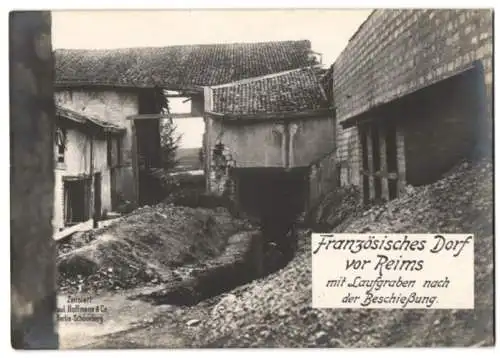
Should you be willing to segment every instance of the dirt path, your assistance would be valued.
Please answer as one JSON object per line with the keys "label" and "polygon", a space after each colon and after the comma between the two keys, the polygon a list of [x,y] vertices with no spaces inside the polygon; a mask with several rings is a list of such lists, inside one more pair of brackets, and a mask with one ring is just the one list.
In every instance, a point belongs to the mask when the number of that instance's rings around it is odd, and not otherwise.
{"label": "dirt path", "polygon": [[[102,322],[96,321],[79,322],[73,321],[68,322],[60,320],[58,324],[59,339],[60,349],[69,349],[84,348],[89,346],[93,347],[103,341],[103,337],[119,332],[123,333],[128,331],[132,331],[145,326],[151,326],[158,317],[171,311],[176,308],[168,305],[155,306],[144,301],[127,299],[139,291],[143,293],[147,290],[143,288],[139,290],[124,291],[120,293],[108,294],[97,297],[92,297],[91,302],[82,304],[74,303],[70,304],[71,306],[92,307],[98,306],[106,310],[102,315]],[[168,346],[182,346],[183,342],[181,338],[167,333],[164,338],[164,343]],[[65,306],[68,311],[68,297],[84,297],[83,295],[73,296],[62,295],[58,297],[58,308]],[[70,313],[66,312],[64,315],[74,317],[75,313]],[[84,313],[82,316],[88,315]]]}

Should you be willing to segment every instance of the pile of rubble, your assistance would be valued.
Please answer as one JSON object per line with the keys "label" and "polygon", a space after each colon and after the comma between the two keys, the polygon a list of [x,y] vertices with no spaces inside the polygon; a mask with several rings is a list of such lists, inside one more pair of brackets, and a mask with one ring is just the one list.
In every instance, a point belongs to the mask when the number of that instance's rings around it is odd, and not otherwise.
{"label": "pile of rubble", "polygon": [[269,276],[234,290],[217,304],[206,316],[199,316],[201,322],[194,328],[188,328],[195,338],[193,344],[197,346],[225,347],[340,347],[423,346],[447,345],[452,346],[485,345],[493,343],[493,201],[492,164],[487,161],[473,164],[464,162],[441,180],[430,185],[416,188],[409,187],[406,194],[396,200],[367,210],[343,228],[342,232],[469,232],[475,234],[475,310],[335,310],[311,308],[311,255],[308,235],[303,232],[298,254],[287,267]]}
{"label": "pile of rubble", "polygon": [[147,206],[136,210],[107,227],[77,234],[67,242],[60,242],[57,263],[59,292],[67,293],[125,289],[172,280],[172,270],[187,264],[205,260],[219,255],[223,251],[230,236],[239,231],[253,228],[250,223],[242,219],[235,219],[224,208],[210,209],[179,207],[164,204],[160,204],[152,207]]}
{"label": "pile of rubble", "polygon": [[[297,255],[287,266],[267,276],[236,288],[226,294],[207,299],[191,307],[175,307],[140,330],[128,331],[104,340],[96,347],[122,347],[132,341],[134,346],[149,347],[189,346],[194,347],[369,347],[468,346],[485,346],[494,344],[493,323],[494,312],[493,277],[493,198],[492,163],[485,161],[473,164],[463,163],[443,179],[428,186],[408,189],[406,195],[384,205],[377,206],[343,222],[342,228],[336,227],[333,232],[363,232],[367,230],[374,232],[468,232],[475,234],[475,310],[411,310],[317,309],[311,308],[311,249],[308,231],[299,231],[299,242]],[[181,343],[175,343],[169,336],[172,332],[181,337]]]}
{"label": "pile of rubble", "polygon": [[455,233],[473,232],[485,236],[491,235],[491,220],[494,213],[491,209],[492,201],[492,164],[486,161],[473,165],[468,162],[463,162],[456,167],[442,179],[430,185],[418,187],[406,186],[404,196],[381,205],[374,206],[365,212],[354,222],[344,228],[345,232],[442,232]]}
{"label": "pile of rubble", "polygon": [[308,221],[313,230],[320,232],[329,231],[339,225],[347,219],[356,217],[360,213],[364,211],[360,199],[361,195],[359,189],[354,186],[349,186],[347,187],[342,187],[326,195],[320,203],[308,215]]}
{"label": "pile of rubble", "polygon": [[146,294],[140,294],[133,297],[158,304],[171,304],[185,306],[191,306],[207,298],[217,295],[262,276],[264,271],[262,256],[263,252],[263,243],[260,231],[242,231],[231,236],[223,253],[215,258],[190,266],[189,274],[178,281],[174,280],[165,285],[162,289]]}

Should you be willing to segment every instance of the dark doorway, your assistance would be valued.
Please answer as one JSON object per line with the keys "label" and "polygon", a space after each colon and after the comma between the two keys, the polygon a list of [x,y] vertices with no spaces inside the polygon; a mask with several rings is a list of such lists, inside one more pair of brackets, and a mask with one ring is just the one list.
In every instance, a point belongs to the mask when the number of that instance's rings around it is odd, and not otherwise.
{"label": "dark doorway", "polygon": [[117,206],[118,206],[119,200],[117,188],[117,174],[119,169],[117,168],[110,168],[110,180],[111,200],[111,208],[112,210],[116,210]]}
{"label": "dark doorway", "polygon": [[489,142],[487,133],[479,134],[478,130],[485,125],[485,105],[484,78],[479,65],[474,67],[421,89],[400,99],[397,104],[398,117],[405,119],[400,122],[401,130],[404,135],[405,179],[406,183],[415,186],[428,185],[440,179],[457,164],[466,158],[471,159],[483,151],[479,149]]}
{"label": "dark doorway", "polygon": [[102,182],[101,173],[96,173],[94,177],[94,224],[95,224],[100,220],[101,216],[101,209],[102,205],[101,198],[101,188]]}
{"label": "dark doorway", "polygon": [[65,226],[71,226],[78,223],[84,222],[90,219],[90,189],[91,179],[68,179],[64,181],[64,196],[65,218]]}
{"label": "dark doorway", "polygon": [[381,186],[381,180],[380,171],[381,165],[380,150],[379,129],[377,123],[372,123],[371,128],[372,155],[373,161],[373,167],[375,199],[377,200],[381,199],[381,193],[382,195]]}
{"label": "dark doorway", "polygon": [[362,160],[362,175],[363,197],[363,201],[366,205],[369,201],[369,175],[368,177],[369,170],[368,153],[367,136],[367,132],[365,126],[359,126],[359,132],[361,144]]}
{"label": "dark doorway", "polygon": [[137,141],[137,147],[140,163],[140,167],[147,169],[152,168],[158,168],[161,166],[160,155],[160,134],[159,119],[142,119],[136,121],[135,126]]}
{"label": "dark doorway", "polygon": [[396,132],[396,128],[392,122],[388,122],[385,128],[386,136],[385,134],[386,148],[387,169],[389,178],[388,181],[389,200],[395,199],[397,196],[397,189],[398,185],[397,181],[398,171],[397,155]]}
{"label": "dark doorway", "polygon": [[289,171],[279,168],[249,168],[247,169],[233,169],[232,173],[235,175],[238,183],[237,198],[241,210],[253,216],[260,217],[273,217],[277,219],[283,217],[292,217],[305,209],[307,189],[307,168],[295,168]]}
{"label": "dark doorway", "polygon": [[153,174],[154,170],[162,167],[161,158],[160,133],[159,119],[141,119],[135,121],[135,129],[136,137],[139,178],[139,205],[151,205],[156,203],[163,199],[161,192],[161,185]]}

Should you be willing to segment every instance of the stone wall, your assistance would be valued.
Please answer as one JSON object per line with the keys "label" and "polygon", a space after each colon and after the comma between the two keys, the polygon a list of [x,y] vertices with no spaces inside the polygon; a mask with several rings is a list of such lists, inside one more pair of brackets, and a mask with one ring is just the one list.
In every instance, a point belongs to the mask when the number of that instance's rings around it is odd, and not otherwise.
{"label": "stone wall", "polygon": [[209,118],[207,120],[205,141],[211,148],[217,143],[222,143],[231,148],[233,158],[239,166],[245,168],[256,168],[273,167],[277,168],[294,167],[307,167],[314,161],[333,150],[335,138],[335,128],[333,118],[326,117],[300,118],[285,121],[272,119],[257,121],[222,120]]}
{"label": "stone wall", "polygon": [[338,184],[339,166],[337,165],[335,151],[333,151],[311,164],[309,170],[308,195],[306,212],[316,207],[326,195],[335,189]]}
{"label": "stone wall", "polygon": [[51,39],[51,17],[49,12],[19,12],[10,12],[9,24],[10,28],[10,127],[11,201],[11,322],[12,346],[17,349],[58,348],[58,342],[53,314],[56,306],[55,271],[55,260],[56,252],[52,234],[51,222],[53,205],[54,181],[53,139],[54,131],[55,110],[53,98],[53,63]]}
{"label": "stone wall", "polygon": [[206,134],[206,144],[210,155],[210,150],[214,148],[217,143],[221,143],[231,149],[231,153],[232,157],[240,167],[280,167],[284,166],[282,139],[283,132],[282,127],[271,122],[253,123],[233,123],[207,117]]}
{"label": "stone wall", "polygon": [[231,169],[237,167],[231,150],[228,146],[218,141],[211,149],[210,174],[209,173],[210,192],[220,196],[225,196],[231,199],[234,199],[235,189],[235,185],[234,181],[231,177]]}
{"label": "stone wall", "polygon": [[335,122],[332,116],[322,116],[324,117],[305,118],[301,118],[290,121],[290,127],[291,141],[290,145],[291,149],[289,162],[291,167],[306,167],[334,150],[335,144]]}
{"label": "stone wall", "polygon": [[357,128],[355,127],[344,129],[337,123],[336,156],[340,172],[340,186],[351,185],[361,186],[359,171],[361,170],[361,152],[360,141],[358,135]]}

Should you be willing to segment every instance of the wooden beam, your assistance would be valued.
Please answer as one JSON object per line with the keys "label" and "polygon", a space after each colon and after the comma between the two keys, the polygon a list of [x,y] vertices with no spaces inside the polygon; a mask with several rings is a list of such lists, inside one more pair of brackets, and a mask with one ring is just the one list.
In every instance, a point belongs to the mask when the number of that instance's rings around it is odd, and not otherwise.
{"label": "wooden beam", "polygon": [[56,241],[63,239],[71,235],[76,232],[83,231],[91,230],[93,226],[93,221],[94,220],[90,219],[86,221],[72,226],[71,226],[53,234],[53,239]]}
{"label": "wooden beam", "polygon": [[126,119],[131,120],[142,120],[155,119],[159,119],[168,118],[168,115],[166,114],[160,113],[157,113],[153,114],[139,114],[127,116]]}
{"label": "wooden beam", "polygon": [[208,114],[211,113],[215,113],[212,115],[216,116],[219,115],[214,112],[212,112],[212,88],[208,87],[205,87],[204,90],[204,112]]}
{"label": "wooden beam", "polygon": [[135,202],[134,203],[135,206],[138,206],[140,202],[139,189],[140,188],[139,183],[139,159],[138,155],[137,134],[136,125],[135,121],[131,121],[131,132],[132,146],[131,150],[132,168],[135,194],[134,197]]}
{"label": "wooden beam", "polygon": [[191,113],[173,113],[169,116],[171,116],[171,118],[186,118],[201,117]]}
{"label": "wooden beam", "polygon": [[403,193],[406,185],[406,161],[405,144],[405,140],[404,135],[401,128],[396,128],[396,143],[398,170],[398,175],[397,188],[398,196]]}
{"label": "wooden beam", "polygon": [[375,199],[375,193],[373,171],[374,173],[373,153],[372,132],[372,128],[371,126],[367,126],[365,133],[366,133],[366,146],[368,161],[368,172],[373,175],[368,176],[369,200],[371,200]]}
{"label": "wooden beam", "polygon": [[370,177],[376,177],[392,179],[397,179],[399,178],[398,173],[394,172],[381,171],[375,172],[370,172],[367,170],[360,170],[359,172],[361,176],[362,175]]}
{"label": "wooden beam", "polygon": [[[388,169],[386,147],[386,127],[383,125],[379,125],[379,136],[380,168],[380,172],[387,173]],[[389,199],[389,184],[387,176],[381,175],[381,195],[382,199],[388,201]]]}
{"label": "wooden beam", "polygon": [[165,97],[170,98],[185,98],[190,96],[188,94],[184,94],[180,93],[178,94],[166,94]]}

